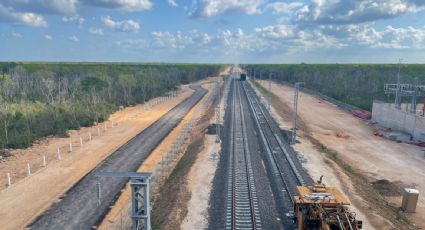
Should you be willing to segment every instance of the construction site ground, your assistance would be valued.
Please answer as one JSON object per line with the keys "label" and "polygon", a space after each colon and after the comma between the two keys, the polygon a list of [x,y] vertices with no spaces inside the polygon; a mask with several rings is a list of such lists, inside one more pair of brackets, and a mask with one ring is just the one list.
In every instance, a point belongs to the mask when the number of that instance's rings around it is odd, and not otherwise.
{"label": "construction site ground", "polygon": [[[186,86],[182,86],[180,95],[164,101],[147,109],[142,105],[125,108],[111,115],[109,121],[99,125],[69,132],[69,137],[63,138],[49,137],[27,149],[13,151],[13,156],[6,159],[0,163],[0,171],[4,176],[6,172],[11,172],[12,180],[12,186],[6,188],[5,182],[0,193],[0,201],[2,208],[0,212],[0,224],[3,229],[21,229],[30,223],[54,203],[59,200],[61,195],[68,190],[77,182],[113,152],[162,116],[179,103],[192,94],[193,90]],[[30,163],[33,172],[31,176],[26,175],[27,163]],[[47,156],[47,166],[43,168],[42,161],[43,154]],[[57,151],[60,147],[61,160],[57,160]],[[72,152],[68,152],[70,142],[73,146]],[[89,132],[92,132],[92,140],[88,141]],[[80,147],[80,137],[83,137],[83,145]],[[100,135],[99,137],[97,129],[99,127]]]}
{"label": "construction site ground", "polygon": [[[388,200],[395,207],[401,207],[401,198],[403,187],[415,187],[421,192],[416,212],[407,214],[408,219],[419,228],[425,228],[425,198],[423,194],[425,190],[425,159],[423,149],[417,146],[401,143],[397,143],[374,135],[374,128],[365,121],[360,119],[330,103],[308,94],[300,92],[298,108],[298,114],[300,119],[298,137],[299,142],[294,146],[304,159],[304,166],[315,180],[324,174],[324,182],[329,186],[335,186],[341,189],[352,203],[352,209],[358,213],[359,219],[364,219],[364,229],[391,229],[395,228],[386,218],[385,213],[379,213],[380,209],[370,206],[370,202],[364,202],[366,194],[359,194],[356,186],[345,171],[354,170],[366,178],[368,183]],[[293,88],[281,84],[271,83],[271,90],[278,98],[278,102],[273,102],[273,107],[279,109],[274,111],[280,121],[281,126],[287,129],[291,126],[291,114],[293,106],[294,93]],[[347,163],[341,167],[337,167],[335,162],[331,161],[328,155],[318,149],[317,144],[312,144],[311,136],[327,149],[335,150],[338,158]],[[263,88],[268,89],[268,81],[259,81]]]}
{"label": "construction site ground", "polygon": [[[164,160],[167,152],[171,149],[173,143],[177,138],[181,131],[193,116],[195,112],[200,106],[210,95],[215,83],[203,83],[202,87],[208,90],[208,92],[203,99],[198,102],[184,118],[182,122],[169,134],[144,162],[140,167],[138,171],[141,172],[155,172],[155,174],[161,173],[161,167],[165,167],[162,177],[166,177],[170,173],[177,162],[175,161],[167,166],[162,166],[161,164]],[[129,214],[130,212],[130,201],[131,191],[129,185],[126,188],[110,211],[103,220],[98,229],[112,229],[131,228],[131,223]],[[215,81],[219,78],[211,77],[206,81]],[[151,194],[152,198],[158,195],[156,194]],[[155,190],[150,190],[155,192]]]}

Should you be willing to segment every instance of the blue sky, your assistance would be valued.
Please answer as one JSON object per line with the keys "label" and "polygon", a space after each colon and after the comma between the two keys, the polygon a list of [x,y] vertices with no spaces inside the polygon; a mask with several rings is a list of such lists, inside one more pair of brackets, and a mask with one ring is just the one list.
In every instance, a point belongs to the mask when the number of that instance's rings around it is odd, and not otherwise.
{"label": "blue sky", "polygon": [[163,0],[159,1],[147,0],[0,0],[0,61],[82,61],[161,62],[242,63],[394,63],[401,57],[405,63],[423,63],[425,59],[425,0],[311,0],[289,1],[245,0]]}

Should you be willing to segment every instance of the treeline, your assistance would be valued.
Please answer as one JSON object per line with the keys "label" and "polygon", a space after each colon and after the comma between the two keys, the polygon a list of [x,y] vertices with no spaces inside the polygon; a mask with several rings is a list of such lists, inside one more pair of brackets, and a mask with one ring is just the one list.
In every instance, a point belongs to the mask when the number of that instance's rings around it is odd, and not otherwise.
{"label": "treeline", "polygon": [[162,95],[181,84],[185,84],[218,74],[223,65],[161,64],[135,64],[113,63],[16,63],[8,62],[0,64],[0,145],[3,149],[28,147],[37,139],[51,135],[66,135],[67,130],[91,125],[95,122],[101,122],[107,119],[110,114],[120,106],[126,106],[144,102],[154,97]]}
{"label": "treeline", "polygon": [[[256,72],[258,78],[261,72],[263,79],[268,79],[271,72],[274,80],[292,83],[299,82],[304,82],[306,88],[313,90],[335,99],[370,111],[372,107],[373,100],[393,101],[395,97],[384,94],[384,83],[397,83],[397,75],[399,66],[396,64],[280,64],[278,65],[246,65],[243,67]],[[415,64],[409,65],[404,63],[401,67],[401,83],[413,83],[416,76],[420,84],[425,84],[425,65]]]}

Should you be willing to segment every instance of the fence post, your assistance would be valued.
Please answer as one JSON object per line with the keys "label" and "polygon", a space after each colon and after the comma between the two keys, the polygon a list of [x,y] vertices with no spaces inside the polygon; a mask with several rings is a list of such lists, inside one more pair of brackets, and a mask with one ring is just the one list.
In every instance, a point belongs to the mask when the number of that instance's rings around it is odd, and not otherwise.
{"label": "fence post", "polygon": [[11,185],[11,178],[10,173],[6,173],[7,181],[7,186],[10,187]]}
{"label": "fence post", "polygon": [[97,132],[99,137],[101,133],[100,134],[100,130],[101,129],[97,128]]}
{"label": "fence post", "polygon": [[[60,150],[58,147],[57,152],[57,159],[60,160],[61,160],[61,157]],[[69,150],[72,151],[72,144],[70,144],[71,149]]]}
{"label": "fence post", "polygon": [[72,152],[73,148],[72,141],[69,145],[69,151]]}
{"label": "fence post", "polygon": [[83,144],[83,142],[82,137],[79,138],[80,142],[80,148]]}
{"label": "fence post", "polygon": [[92,134],[93,133],[89,132],[89,141],[93,140],[92,139]]}
{"label": "fence post", "polygon": [[47,165],[46,157],[44,154],[43,159],[43,167],[46,167]]}
{"label": "fence post", "polygon": [[27,176],[30,176],[31,174],[30,164],[28,162],[27,164]]}

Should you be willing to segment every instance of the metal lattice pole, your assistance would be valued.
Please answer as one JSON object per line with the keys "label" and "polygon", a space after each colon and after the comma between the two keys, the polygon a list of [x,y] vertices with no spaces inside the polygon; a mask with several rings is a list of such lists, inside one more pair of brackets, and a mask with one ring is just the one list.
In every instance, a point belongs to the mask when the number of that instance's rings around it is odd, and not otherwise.
{"label": "metal lattice pole", "polygon": [[[97,176],[102,177],[128,178],[130,178],[131,194],[132,206],[131,210],[132,210],[131,216],[132,220],[132,230],[151,230],[150,211],[150,181],[151,173],[141,173],[135,172],[123,173],[101,172],[96,174]],[[100,193],[100,185],[99,188],[99,201],[101,200]]]}
{"label": "metal lattice pole", "polygon": [[402,59],[399,59],[399,63],[398,63],[399,65],[397,77],[397,89],[395,97],[395,108],[400,109],[401,109],[401,97],[400,93],[401,89],[400,82],[400,77],[401,65]]}
{"label": "metal lattice pole", "polygon": [[418,79],[417,76],[414,80],[414,87],[412,99],[411,112],[412,114],[416,114],[417,104],[417,100],[416,102],[417,98],[418,84]]}
{"label": "metal lattice pole", "polygon": [[299,87],[305,83],[300,82],[296,82],[294,86],[294,106],[292,118],[292,133],[291,144],[296,144],[296,139],[297,121],[297,117],[298,103]]}
{"label": "metal lattice pole", "polygon": [[269,76],[269,83],[268,87],[269,95],[268,108],[269,112],[271,108],[271,96],[272,92],[271,91],[271,86],[272,74],[270,71]]}

